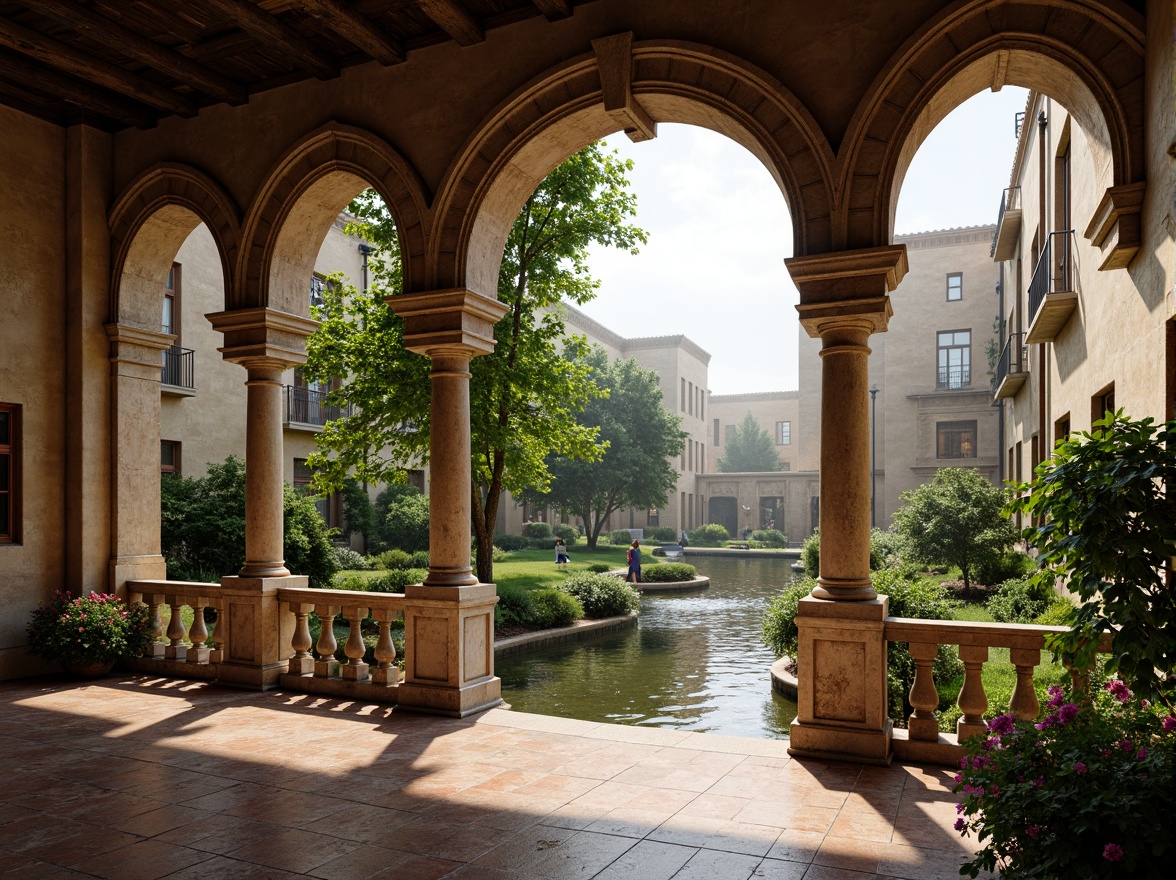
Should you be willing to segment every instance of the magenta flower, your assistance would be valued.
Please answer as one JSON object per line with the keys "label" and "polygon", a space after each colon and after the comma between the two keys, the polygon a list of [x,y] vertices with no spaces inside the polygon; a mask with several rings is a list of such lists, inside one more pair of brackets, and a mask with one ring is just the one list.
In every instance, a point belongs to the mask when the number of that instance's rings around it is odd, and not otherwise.
{"label": "magenta flower", "polygon": [[963,782],[963,778],[962,774],[958,773],[953,776],[954,781],[957,785]]}
{"label": "magenta flower", "polygon": [[965,833],[967,827],[965,820],[961,817],[956,820],[954,824],[954,829],[962,834]]}
{"label": "magenta flower", "polygon": [[1034,839],[1038,839],[1040,832],[1040,828],[1036,825],[1030,825],[1026,827],[1026,834],[1030,837]]}
{"label": "magenta flower", "polygon": [[1141,747],[1138,751],[1136,755],[1137,760],[1144,760],[1147,756],[1147,751],[1145,748]]}
{"label": "magenta flower", "polygon": [[1134,748],[1132,742],[1128,739],[1125,738],[1119,741],[1119,747],[1124,751],[1130,751]]}
{"label": "magenta flower", "polygon": [[1162,719],[1162,726],[1164,730],[1170,732],[1176,729],[1176,715],[1169,714],[1169,715]]}
{"label": "magenta flower", "polygon": [[1103,853],[1103,858],[1109,861],[1116,862],[1122,859],[1124,854],[1122,847],[1114,843],[1107,843],[1104,848]]}
{"label": "magenta flower", "polygon": [[988,730],[992,733],[999,735],[1006,735],[1014,732],[1016,718],[1012,713],[1007,713],[996,717],[991,720],[988,725]]}
{"label": "magenta flower", "polygon": [[1105,689],[1111,693],[1118,700],[1123,703],[1127,702],[1131,697],[1131,692],[1125,683],[1120,680],[1116,679],[1106,683]]}
{"label": "magenta flower", "polygon": [[1076,704],[1066,704],[1061,706],[1058,712],[1058,717],[1061,723],[1068,723],[1078,716],[1079,710]]}
{"label": "magenta flower", "polygon": [[964,812],[966,808],[963,802],[961,802],[956,804],[956,811],[958,815]]}
{"label": "magenta flower", "polygon": [[1083,775],[1087,773],[1087,768],[1085,764],[1081,762],[1076,762],[1074,765],[1074,770],[1077,775]]}

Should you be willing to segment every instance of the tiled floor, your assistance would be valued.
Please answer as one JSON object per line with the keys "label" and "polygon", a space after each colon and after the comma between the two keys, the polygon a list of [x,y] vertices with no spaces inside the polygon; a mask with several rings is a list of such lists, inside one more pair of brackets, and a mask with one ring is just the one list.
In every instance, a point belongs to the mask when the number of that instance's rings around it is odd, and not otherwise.
{"label": "tiled floor", "polygon": [[874,768],[791,759],[780,742],[581,722],[498,710],[464,721],[409,715],[381,707],[294,694],[240,692],[202,684],[127,676],[81,686],[50,678],[0,684],[0,746],[9,770],[0,786],[0,874],[25,878],[95,876],[117,880],[258,878],[522,880],[576,878],[651,880],[843,880],[956,878],[968,844],[951,829],[955,814],[949,770],[914,766]]}

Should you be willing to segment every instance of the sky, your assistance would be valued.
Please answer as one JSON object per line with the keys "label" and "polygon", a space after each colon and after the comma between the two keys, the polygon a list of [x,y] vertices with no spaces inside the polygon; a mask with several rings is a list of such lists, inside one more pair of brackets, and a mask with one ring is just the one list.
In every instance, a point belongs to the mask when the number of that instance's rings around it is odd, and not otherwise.
{"label": "sky", "polygon": [[[649,241],[637,256],[597,247],[590,252],[591,272],[602,283],[597,298],[581,308],[585,313],[626,338],[684,334],[710,353],[709,388],[715,394],[788,390],[797,388],[798,296],[782,261],[792,255],[792,227],[783,195],[759,160],[735,142],[703,128],[659,123],[657,139],[635,145],[622,135],[608,138],[608,145],[635,163],[629,179],[638,198],[638,224],[649,232]],[[1027,90],[1007,86],[1000,93],[981,92],[952,112],[921,145],[901,188],[896,217],[897,234],[995,223],[1002,191],[1008,184],[1015,149],[1014,116],[1025,107]]]}

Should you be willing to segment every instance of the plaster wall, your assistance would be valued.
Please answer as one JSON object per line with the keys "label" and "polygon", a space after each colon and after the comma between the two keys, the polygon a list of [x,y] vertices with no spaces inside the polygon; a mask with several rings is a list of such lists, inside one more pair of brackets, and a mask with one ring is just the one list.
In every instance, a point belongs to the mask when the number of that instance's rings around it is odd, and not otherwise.
{"label": "plaster wall", "polygon": [[[66,583],[64,430],[66,414],[65,309],[66,286],[63,241],[65,230],[65,130],[4,107],[0,107],[0,199],[0,314],[0,401],[21,405],[21,451],[20,528],[17,543],[0,544],[0,668],[0,679],[39,670],[41,663],[26,655],[24,627],[32,610],[55,589],[81,589],[82,583]],[[109,373],[108,362],[95,367]]]}
{"label": "plaster wall", "polygon": [[[717,395],[711,395],[706,443],[711,447],[707,465],[707,473],[719,473],[718,462],[725,454],[727,430],[729,426],[738,425],[749,412],[754,417],[762,430],[766,430],[773,440],[778,459],[787,471],[797,470],[800,445],[799,391]],[[780,444],[777,428],[779,422],[790,422],[790,444]],[[718,424],[717,445],[715,430],[716,420]]]}

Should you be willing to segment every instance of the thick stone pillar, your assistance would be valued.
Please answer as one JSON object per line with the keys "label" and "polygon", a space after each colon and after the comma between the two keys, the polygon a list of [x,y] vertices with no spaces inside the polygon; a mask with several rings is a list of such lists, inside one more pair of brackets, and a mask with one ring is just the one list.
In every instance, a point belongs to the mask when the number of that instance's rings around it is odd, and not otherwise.
{"label": "thick stone pillar", "polygon": [[807,333],[822,340],[820,487],[821,562],[817,588],[800,603],[796,620],[798,631],[798,716],[790,728],[791,754],[886,764],[890,761],[891,722],[887,712],[885,621],[889,602],[872,589],[869,566],[870,496],[868,339],[871,333],[884,332],[892,311],[888,296],[906,272],[905,248],[897,246],[788,260],[788,268],[801,293],[800,316]]}
{"label": "thick stone pillar", "polygon": [[265,689],[276,685],[281,674],[287,671],[294,620],[280,608],[277,596],[279,588],[308,586],[307,576],[292,576],[284,564],[282,371],[305,362],[305,339],[318,326],[316,321],[266,308],[208,314],[213,327],[225,335],[225,346],[219,349],[225,360],[241,364],[247,370],[246,499],[246,562],[239,575],[221,578],[224,600],[224,661],[219,665],[218,679],[227,683]]}
{"label": "thick stone pillar", "polygon": [[398,690],[397,705],[420,711],[461,717],[501,704],[501,684],[493,668],[493,610],[497,600],[495,585],[478,583],[470,564],[472,503],[469,386],[471,358],[494,350],[493,325],[506,314],[507,307],[497,301],[463,289],[388,297],[389,306],[405,320],[405,348],[431,358],[430,511],[430,570],[423,584],[405,588],[405,678]]}
{"label": "thick stone pillar", "polygon": [[174,339],[172,335],[118,324],[106,324],[105,329],[109,340],[111,369],[110,418],[112,429],[111,456],[111,551],[108,576],[109,589],[124,595],[127,580],[162,579],[166,578],[166,564],[160,549],[161,516],[159,487],[160,473],[159,445],[161,353]]}

